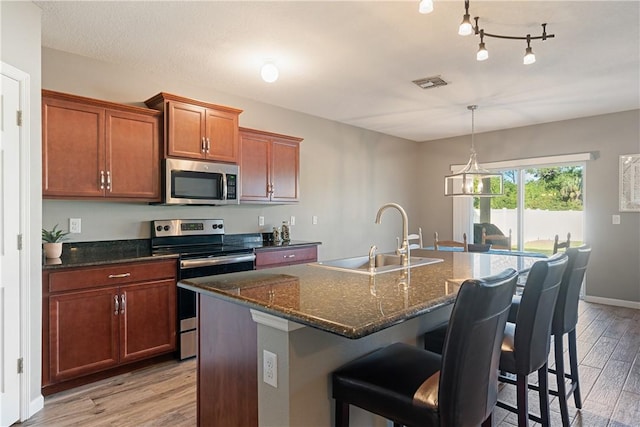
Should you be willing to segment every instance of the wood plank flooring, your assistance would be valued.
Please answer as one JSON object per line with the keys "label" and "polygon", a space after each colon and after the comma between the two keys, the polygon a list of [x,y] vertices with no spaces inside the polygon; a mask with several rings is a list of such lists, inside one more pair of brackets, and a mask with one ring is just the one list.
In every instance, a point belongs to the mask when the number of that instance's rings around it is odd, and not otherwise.
{"label": "wood plank flooring", "polygon": [[[46,397],[44,409],[20,426],[45,426],[50,427],[83,426],[157,426],[190,427],[196,425],[196,392],[195,360],[183,362],[171,361]],[[580,365],[580,379],[583,398],[583,408],[579,411],[573,406],[573,399],[569,404],[572,427],[640,427],[640,310],[629,309],[581,302],[578,330],[578,349]],[[494,425],[501,427],[511,427],[517,424],[516,415],[496,407]],[[562,426],[558,404],[555,397],[551,402],[552,426]],[[500,394],[500,399],[515,401],[515,387],[508,386],[503,388]],[[538,413],[537,396],[531,392],[530,397],[530,411]],[[555,388],[555,376],[549,381]],[[549,366],[553,366],[552,355]]]}

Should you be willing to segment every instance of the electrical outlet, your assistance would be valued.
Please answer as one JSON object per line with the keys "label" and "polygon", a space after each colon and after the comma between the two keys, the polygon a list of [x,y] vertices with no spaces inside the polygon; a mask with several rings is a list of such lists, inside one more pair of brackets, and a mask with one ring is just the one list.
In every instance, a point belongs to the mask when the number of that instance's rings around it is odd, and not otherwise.
{"label": "electrical outlet", "polygon": [[295,216],[290,216],[290,225],[293,226],[295,225]]}
{"label": "electrical outlet", "polygon": [[277,388],[277,355],[273,353],[263,349],[263,381],[268,384],[276,388]]}
{"label": "electrical outlet", "polygon": [[264,226],[265,222],[264,221],[264,216],[259,216],[258,219],[258,225],[260,226]]}
{"label": "electrical outlet", "polygon": [[81,233],[81,218],[69,218],[69,232],[72,233]]}
{"label": "electrical outlet", "polygon": [[313,225],[317,225],[318,223],[318,217],[314,215],[313,217],[312,215],[312,223]]}

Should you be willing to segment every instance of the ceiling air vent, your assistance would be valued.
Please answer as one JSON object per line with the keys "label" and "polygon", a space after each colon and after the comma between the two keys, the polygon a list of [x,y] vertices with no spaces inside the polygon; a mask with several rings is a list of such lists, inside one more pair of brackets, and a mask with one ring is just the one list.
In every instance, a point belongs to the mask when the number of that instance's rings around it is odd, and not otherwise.
{"label": "ceiling air vent", "polygon": [[443,80],[440,76],[431,76],[433,77],[428,77],[416,80],[412,82],[423,89],[429,89],[441,86],[444,86],[448,84],[447,82]]}

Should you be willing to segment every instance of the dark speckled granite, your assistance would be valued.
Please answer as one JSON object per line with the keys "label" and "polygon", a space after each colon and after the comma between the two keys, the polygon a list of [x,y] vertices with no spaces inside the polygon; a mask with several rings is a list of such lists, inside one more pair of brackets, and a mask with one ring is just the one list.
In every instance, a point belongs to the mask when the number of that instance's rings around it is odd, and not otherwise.
{"label": "dark speckled granite", "polygon": [[482,277],[501,272],[507,267],[526,272],[538,258],[472,253],[440,252],[423,250],[413,250],[411,255],[434,258],[442,258],[444,262],[371,276],[367,274],[338,271],[318,266],[315,263],[248,272],[234,273],[180,281],[178,285],[210,296],[234,302],[289,320],[352,339],[360,338],[423,314],[454,301],[459,286],[465,278]]}
{"label": "dark speckled granite", "polygon": [[[63,243],[63,252],[60,259],[46,259],[43,252],[43,269],[50,269],[91,266],[138,261],[142,261],[150,259],[177,258],[177,255],[164,255],[160,256],[152,255],[151,248],[151,243],[149,239],[134,239],[128,240]],[[263,248],[271,248],[311,245],[319,245],[321,242],[292,241],[276,244],[263,241],[261,233],[252,233],[248,234],[235,234],[225,235],[225,244],[259,250]]]}
{"label": "dark speckled granite", "polygon": [[151,253],[150,239],[135,239],[133,240],[124,240],[89,242],[63,243],[63,252],[60,259],[47,259],[43,257],[43,269],[49,269],[92,266],[137,261],[142,261],[150,259],[176,258],[176,255],[160,256],[153,256]]}

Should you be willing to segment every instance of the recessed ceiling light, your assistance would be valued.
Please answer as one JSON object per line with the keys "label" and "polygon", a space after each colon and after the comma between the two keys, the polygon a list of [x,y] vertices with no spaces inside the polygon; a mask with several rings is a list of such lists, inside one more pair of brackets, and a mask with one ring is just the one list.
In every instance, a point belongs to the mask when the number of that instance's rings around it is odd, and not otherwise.
{"label": "recessed ceiling light", "polygon": [[261,76],[264,81],[270,83],[274,82],[278,79],[279,75],[279,71],[275,64],[271,62],[267,62],[262,66],[261,71]]}

